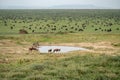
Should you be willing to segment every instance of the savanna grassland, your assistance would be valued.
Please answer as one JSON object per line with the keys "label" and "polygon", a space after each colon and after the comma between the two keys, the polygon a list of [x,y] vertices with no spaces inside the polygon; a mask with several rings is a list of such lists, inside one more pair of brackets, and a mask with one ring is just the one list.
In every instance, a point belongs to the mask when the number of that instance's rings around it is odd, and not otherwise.
{"label": "savanna grassland", "polygon": [[[87,10],[0,10],[0,80],[120,80],[120,11],[119,9],[113,10],[89,10],[85,9]],[[61,53],[57,54],[56,53],[48,54],[41,53],[37,51],[33,51],[31,52],[27,49],[30,48],[34,42],[39,42],[40,45],[53,45],[74,46],[81,47],[89,49],[90,50],[84,51],[79,51],[69,52],[66,54]]]}
{"label": "savanna grassland", "polygon": [[120,19],[120,10],[0,10],[0,23],[1,27],[0,31],[1,35],[3,33],[19,33],[20,28],[21,29],[24,29],[28,31],[28,33],[58,33],[65,32],[72,33],[77,32],[94,33],[107,33],[105,32],[119,33]]}

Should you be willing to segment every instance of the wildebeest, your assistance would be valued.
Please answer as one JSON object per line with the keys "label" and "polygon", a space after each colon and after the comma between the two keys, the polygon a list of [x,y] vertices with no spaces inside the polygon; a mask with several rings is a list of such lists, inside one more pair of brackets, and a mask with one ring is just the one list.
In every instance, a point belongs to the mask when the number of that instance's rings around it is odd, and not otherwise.
{"label": "wildebeest", "polygon": [[52,49],[49,49],[48,52],[52,52]]}
{"label": "wildebeest", "polygon": [[54,49],[53,52],[58,52],[62,49]]}
{"label": "wildebeest", "polygon": [[29,51],[34,51],[32,50],[38,51],[38,49],[33,47],[29,48]]}

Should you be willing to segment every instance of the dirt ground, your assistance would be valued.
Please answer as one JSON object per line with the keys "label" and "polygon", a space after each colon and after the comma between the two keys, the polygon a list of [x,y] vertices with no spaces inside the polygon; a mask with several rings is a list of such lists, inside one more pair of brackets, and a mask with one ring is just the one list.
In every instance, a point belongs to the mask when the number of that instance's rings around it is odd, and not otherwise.
{"label": "dirt ground", "polygon": [[[20,60],[24,58],[33,59],[41,58],[41,59],[45,57],[40,57],[40,54],[38,57],[37,52],[38,54],[41,52],[36,51],[30,52],[29,49],[32,45],[32,43],[25,42],[17,43],[15,41],[9,40],[0,40],[0,63],[8,63],[12,61]],[[105,42],[89,43],[85,43],[81,42],[83,43],[38,43],[42,46],[46,46],[44,45],[51,46],[49,45],[54,46],[68,46],[81,47],[89,49],[85,51],[76,51],[76,53],[81,54],[89,53],[98,54],[105,54],[114,56],[116,55],[120,55],[120,47],[116,47],[112,46],[112,43],[110,42]],[[62,58],[65,56],[57,55],[49,55],[51,56],[60,57],[58,58]],[[33,55],[34,52],[37,55]]]}
{"label": "dirt ground", "polygon": [[[52,45],[57,46],[70,46],[81,47],[89,49],[89,50],[86,51],[88,52],[98,53],[103,54],[101,53],[106,54],[120,54],[119,51],[120,53],[120,48],[119,47],[115,47],[111,45],[111,42],[105,42],[91,43],[85,43],[81,42],[83,43],[50,43],[52,44],[46,43],[40,43],[41,46],[45,45],[49,45],[54,46]],[[28,49],[33,45],[31,43],[23,42],[21,44],[17,44],[16,42],[9,40],[0,40],[0,53],[3,54],[7,53],[6,54],[8,53],[19,54],[29,53],[29,50]]]}

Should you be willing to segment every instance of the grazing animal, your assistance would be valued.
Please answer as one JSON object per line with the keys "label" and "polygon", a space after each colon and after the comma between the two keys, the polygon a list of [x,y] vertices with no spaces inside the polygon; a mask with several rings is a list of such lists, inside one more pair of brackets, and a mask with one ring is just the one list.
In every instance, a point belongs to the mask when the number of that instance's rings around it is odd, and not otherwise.
{"label": "grazing animal", "polygon": [[32,46],[35,48],[38,48],[40,46],[38,42],[35,42],[35,44],[34,42]]}
{"label": "grazing animal", "polygon": [[52,52],[52,49],[49,49],[48,52]]}
{"label": "grazing animal", "polygon": [[53,52],[58,52],[62,49],[54,49]]}
{"label": "grazing animal", "polygon": [[38,51],[38,49],[33,47],[29,48],[29,51],[34,51],[32,50]]}

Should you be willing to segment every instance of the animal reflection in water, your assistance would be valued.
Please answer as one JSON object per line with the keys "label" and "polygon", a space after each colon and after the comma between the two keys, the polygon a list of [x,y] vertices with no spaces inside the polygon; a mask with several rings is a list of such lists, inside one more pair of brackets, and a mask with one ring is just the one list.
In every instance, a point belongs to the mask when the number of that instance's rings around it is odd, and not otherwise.
{"label": "animal reflection in water", "polygon": [[48,53],[51,53],[53,50],[54,54],[56,52],[60,52],[62,50],[60,49],[52,49],[54,50],[50,49],[49,48]]}

